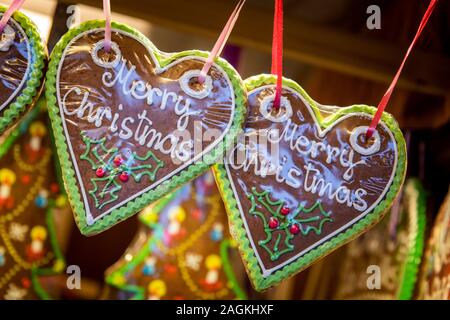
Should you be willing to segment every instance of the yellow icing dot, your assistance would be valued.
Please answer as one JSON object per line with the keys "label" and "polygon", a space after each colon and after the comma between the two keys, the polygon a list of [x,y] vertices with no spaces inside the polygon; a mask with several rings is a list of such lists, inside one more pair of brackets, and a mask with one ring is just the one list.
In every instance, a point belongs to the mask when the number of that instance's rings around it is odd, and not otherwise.
{"label": "yellow icing dot", "polygon": [[58,259],[54,264],[52,269],[54,270],[52,271],[59,273],[63,271],[65,267],[65,263],[64,260],[60,259]]}
{"label": "yellow icing dot", "polygon": [[170,212],[169,215],[170,220],[175,220],[179,222],[183,222],[184,221],[186,217],[186,213],[184,209],[183,208],[178,206],[178,207],[173,208]]}
{"label": "yellow icing dot", "polygon": [[0,183],[5,184],[11,185],[15,183],[16,179],[16,175],[12,170],[5,168],[1,169],[0,170]]}
{"label": "yellow icing dot", "polygon": [[29,131],[32,136],[36,136],[43,137],[46,135],[47,131],[46,127],[45,126],[42,122],[38,121],[31,123]]}
{"label": "yellow icing dot", "polygon": [[216,269],[220,268],[222,264],[221,259],[218,255],[212,254],[206,258],[205,263],[207,269]]}
{"label": "yellow icing dot", "polygon": [[119,274],[115,274],[117,275],[114,275],[112,279],[112,283],[118,286],[121,286],[125,284],[126,282],[126,278]]}
{"label": "yellow icing dot", "polygon": [[34,226],[31,231],[30,235],[32,240],[45,240],[47,237],[47,231],[44,227],[40,226]]}
{"label": "yellow icing dot", "polygon": [[67,204],[67,198],[63,195],[59,195],[57,198],[55,203],[58,208],[62,208],[66,206]]}
{"label": "yellow icing dot", "polygon": [[142,213],[142,217],[144,221],[150,224],[154,224],[158,222],[158,214],[153,210],[152,206],[148,206],[150,207],[145,208],[143,212]]}
{"label": "yellow icing dot", "polygon": [[165,282],[161,280],[152,280],[148,286],[148,290],[151,295],[155,295],[158,297],[163,297],[166,293],[167,291]]}

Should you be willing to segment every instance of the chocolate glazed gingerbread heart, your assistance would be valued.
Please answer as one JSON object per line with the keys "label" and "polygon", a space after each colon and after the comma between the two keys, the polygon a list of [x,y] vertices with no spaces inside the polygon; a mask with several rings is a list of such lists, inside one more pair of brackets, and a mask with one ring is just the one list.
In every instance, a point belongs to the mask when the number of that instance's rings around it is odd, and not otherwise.
{"label": "chocolate glazed gingerbread heart", "polygon": [[394,119],[386,113],[373,138],[366,142],[365,134],[375,108],[360,105],[342,108],[320,106],[309,97],[297,83],[284,79],[280,110],[274,110],[272,106],[275,93],[275,76],[262,75],[246,80],[249,113],[244,132],[237,144],[228,154],[224,165],[215,166],[216,175],[229,215],[231,231],[238,244],[252,282],[256,290],[263,290],[300,271],[321,257],[365,231],[382,217],[396,196],[403,182],[405,171],[406,153],[404,139]]}
{"label": "chocolate glazed gingerbread heart", "polygon": [[47,95],[52,122],[55,132],[58,152],[69,197],[81,232],[87,235],[97,233],[128,217],[206,170],[221,155],[221,151],[231,146],[242,125],[245,112],[245,96],[242,81],[234,69],[225,60],[220,60],[211,68],[204,84],[200,85],[196,80],[207,56],[204,52],[192,51],[175,54],[165,54],[157,50],[151,42],[136,30],[120,24],[113,24],[112,49],[108,54],[104,49],[104,22],[92,21],[72,30],[63,37],[52,54],[48,76]]}
{"label": "chocolate glazed gingerbread heart", "polygon": [[[43,85],[44,70],[46,66],[47,56],[46,48],[43,44],[36,26],[32,21],[20,12],[16,12],[10,19],[1,34],[0,41],[0,134],[3,133],[14,124],[15,124],[20,115],[33,105],[39,94]],[[0,19],[7,8],[0,5]]]}

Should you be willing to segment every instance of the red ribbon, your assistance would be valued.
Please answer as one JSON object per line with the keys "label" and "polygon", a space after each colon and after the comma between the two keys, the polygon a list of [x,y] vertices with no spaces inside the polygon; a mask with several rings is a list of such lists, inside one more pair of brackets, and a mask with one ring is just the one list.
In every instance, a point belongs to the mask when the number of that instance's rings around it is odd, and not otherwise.
{"label": "red ribbon", "polygon": [[383,113],[390,99],[394,89],[397,83],[406,61],[427,23],[438,1],[439,0],[431,0],[429,5],[424,15],[414,38],[408,49],[408,50],[391,84],[378,105],[376,114],[372,120],[371,124],[367,131],[366,135],[367,139],[370,139],[375,131],[376,128],[381,119]]}
{"label": "red ribbon", "polygon": [[281,100],[282,83],[283,75],[283,10],[283,0],[275,0],[274,26],[273,29],[272,54],[272,64],[271,73],[277,76],[276,91],[275,98],[273,104],[273,108],[279,109]]}

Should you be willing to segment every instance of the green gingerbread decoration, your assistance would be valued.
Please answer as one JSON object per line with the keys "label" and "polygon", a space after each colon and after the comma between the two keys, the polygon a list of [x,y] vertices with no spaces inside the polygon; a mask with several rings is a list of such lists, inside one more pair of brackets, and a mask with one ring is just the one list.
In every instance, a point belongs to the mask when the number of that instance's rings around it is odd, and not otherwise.
{"label": "green gingerbread decoration", "polygon": [[238,258],[234,243],[227,234],[226,215],[211,172],[208,172],[153,206],[146,209],[140,214],[141,228],[133,242],[121,260],[108,270],[105,280],[109,286],[108,298],[119,299],[242,299],[247,297],[241,286],[242,270],[236,262]]}
{"label": "green gingerbread decoration", "polygon": [[55,170],[51,145],[50,132],[47,115],[37,107],[34,111],[26,116],[0,146],[0,299],[14,300],[19,299],[57,298],[59,293],[49,288],[55,288],[49,285],[49,277],[63,273],[65,265],[64,259],[56,235],[55,217],[59,214],[63,214],[69,210],[68,203],[59,186]]}

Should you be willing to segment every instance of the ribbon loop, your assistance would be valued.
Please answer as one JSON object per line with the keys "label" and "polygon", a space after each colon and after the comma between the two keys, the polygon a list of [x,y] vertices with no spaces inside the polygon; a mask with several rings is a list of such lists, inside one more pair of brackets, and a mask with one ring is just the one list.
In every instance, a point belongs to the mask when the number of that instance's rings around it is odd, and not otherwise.
{"label": "ribbon loop", "polygon": [[19,10],[25,1],[26,0],[14,0],[11,4],[10,6],[3,15],[0,21],[0,33],[2,33],[12,15],[13,15],[15,11]]}
{"label": "ribbon loop", "polygon": [[240,12],[246,1],[247,0],[240,0],[231,15],[220,35],[213,48],[204,65],[198,78],[198,82],[202,84],[204,83],[208,72],[214,62],[216,58],[220,56],[239,16]]}
{"label": "ribbon loop", "polygon": [[431,15],[437,4],[438,0],[431,0],[429,5],[424,15],[417,31],[413,40],[408,49],[398,70],[392,82],[385,93],[377,107],[376,113],[366,133],[366,139],[370,139],[374,133],[378,124],[381,119],[383,113],[389,101],[403,69],[407,59],[426,25]]}

